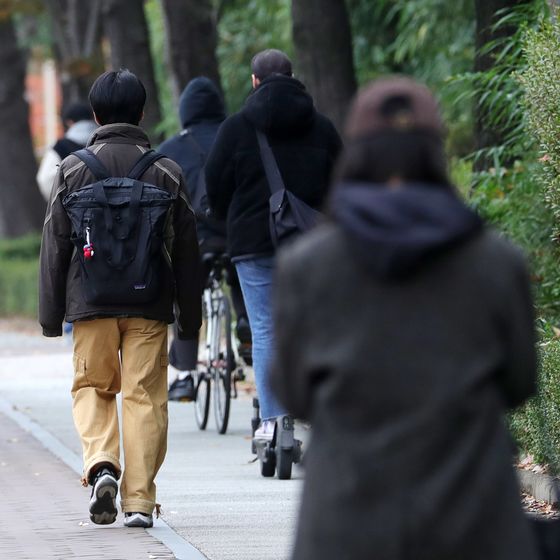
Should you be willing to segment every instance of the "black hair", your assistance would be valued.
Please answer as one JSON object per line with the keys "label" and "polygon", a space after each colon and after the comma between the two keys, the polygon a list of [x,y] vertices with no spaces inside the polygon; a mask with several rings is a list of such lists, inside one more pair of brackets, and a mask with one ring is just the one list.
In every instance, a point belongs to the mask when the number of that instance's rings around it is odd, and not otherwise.
{"label": "black hair", "polygon": [[273,74],[280,74],[292,77],[292,65],[291,61],[285,53],[277,49],[267,49],[256,54],[251,61],[251,70],[253,75],[260,80],[263,80]]}
{"label": "black hair", "polygon": [[396,177],[410,183],[423,183],[451,187],[451,183],[447,172],[447,166],[443,139],[437,134],[423,130],[401,130],[387,129],[359,139],[348,141],[337,165],[335,176],[337,182],[362,182],[380,184],[387,183],[391,178]]}
{"label": "black hair", "polygon": [[84,120],[93,120],[93,115],[92,110],[89,104],[82,102],[73,102],[63,108],[61,115],[62,120],[65,124],[67,121],[78,122]]}
{"label": "black hair", "polygon": [[123,123],[138,125],[141,120],[146,100],[146,91],[142,83],[135,74],[126,69],[121,69],[117,71],[108,71],[98,77],[91,88],[89,95],[89,100],[93,110],[100,124]]}

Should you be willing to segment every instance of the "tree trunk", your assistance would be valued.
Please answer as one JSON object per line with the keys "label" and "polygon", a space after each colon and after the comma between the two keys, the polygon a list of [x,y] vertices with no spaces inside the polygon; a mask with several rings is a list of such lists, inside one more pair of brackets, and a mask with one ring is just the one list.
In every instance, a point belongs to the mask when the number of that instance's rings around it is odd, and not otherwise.
{"label": "tree trunk", "polygon": [[0,123],[0,182],[0,237],[14,237],[34,231],[40,231],[45,213],[45,205],[37,186],[35,177],[37,170],[37,165],[33,150],[29,125],[28,105],[25,100],[25,60],[18,47],[12,20],[8,17],[0,19]]}
{"label": "tree trunk", "polygon": [[344,0],[292,0],[293,37],[296,53],[296,73],[302,80],[315,100],[317,108],[331,118],[337,128],[341,130],[349,103],[356,90],[356,82],[354,70],[351,31],[347,11]]}
{"label": "tree trunk", "polygon": [[173,92],[176,99],[190,80],[198,76],[205,76],[213,80],[221,90],[220,77],[216,55],[217,34],[216,27],[216,18],[211,0],[162,0],[167,40],[167,58],[173,77]]}
{"label": "tree trunk", "polygon": [[100,17],[101,0],[90,0],[86,3],[79,0],[46,0],[51,22],[52,33],[54,40],[54,52],[61,79],[63,95],[63,104],[79,101],[86,103],[91,86],[97,77],[104,69],[103,58],[101,50]]}
{"label": "tree trunk", "polygon": [[155,141],[159,141],[159,136],[155,132],[155,127],[161,122],[161,116],[158,92],[155,77],[149,42],[149,35],[144,10],[144,0],[103,0],[103,26],[110,45],[112,69],[126,68],[138,76],[146,89],[147,97],[144,120],[141,124]]}
{"label": "tree trunk", "polygon": [[[513,34],[517,30],[509,26],[502,26],[498,29],[492,29],[497,20],[496,13],[501,10],[514,7],[525,2],[527,0],[475,0],[476,28],[475,45],[476,51],[474,68],[476,72],[486,72],[494,66],[495,53],[484,48],[489,42],[505,38]],[[477,103],[475,107],[475,132],[477,149],[482,149],[493,146],[498,146],[503,144],[508,131],[488,124],[486,110]],[[488,164],[483,158],[479,158],[476,164],[478,170],[485,168]]]}

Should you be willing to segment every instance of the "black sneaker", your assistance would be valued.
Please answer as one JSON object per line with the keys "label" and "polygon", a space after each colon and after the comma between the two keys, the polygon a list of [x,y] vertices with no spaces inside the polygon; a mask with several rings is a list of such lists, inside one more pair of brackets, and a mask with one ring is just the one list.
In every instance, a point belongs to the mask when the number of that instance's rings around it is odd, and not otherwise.
{"label": "black sneaker", "polygon": [[92,485],[93,486],[89,506],[90,518],[93,523],[102,525],[107,524],[111,524],[115,522],[117,515],[116,498],[118,490],[117,478],[114,471],[107,467],[103,467],[93,476]]}
{"label": "black sneaker", "polygon": [[139,512],[126,512],[124,520],[124,526],[129,527],[151,528],[153,525],[153,517],[151,514],[147,514]]}
{"label": "black sneaker", "polygon": [[239,355],[243,360],[247,366],[252,366],[252,336],[248,320],[245,316],[240,316],[237,321],[236,330],[236,335],[239,342],[238,349]]}
{"label": "black sneaker", "polygon": [[252,354],[252,344],[243,344],[239,343],[238,350],[239,355],[247,366],[251,367],[253,365]]}
{"label": "black sneaker", "polygon": [[194,381],[192,375],[189,375],[183,379],[176,378],[170,386],[168,393],[168,399],[172,401],[178,401],[189,402],[194,400],[195,394]]}
{"label": "black sneaker", "polygon": [[251,344],[252,338],[250,326],[247,317],[243,316],[240,316],[237,321],[236,328],[236,335],[240,343],[245,344]]}

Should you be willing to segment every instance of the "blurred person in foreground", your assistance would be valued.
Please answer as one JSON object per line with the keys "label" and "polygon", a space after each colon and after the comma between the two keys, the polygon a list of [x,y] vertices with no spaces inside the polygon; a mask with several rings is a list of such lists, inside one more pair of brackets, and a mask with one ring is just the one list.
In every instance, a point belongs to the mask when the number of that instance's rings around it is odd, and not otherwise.
{"label": "blurred person in foreground", "polygon": [[[159,146],[157,150],[180,165],[185,181],[188,197],[197,217],[197,235],[201,257],[208,255],[220,255],[226,252],[226,241],[225,222],[207,218],[206,185],[204,174],[204,165],[219,128],[226,117],[222,96],[216,85],[207,77],[198,77],[191,80],[184,89],[179,100],[179,115],[182,126],[182,131],[168,139]],[[197,366],[199,339],[181,340],[177,335],[177,325],[173,328],[175,335],[171,344],[169,354],[170,364],[179,371],[169,388],[169,400],[188,402],[195,398],[194,374]],[[228,282],[236,316],[236,335],[239,341],[239,354],[249,362],[251,349],[251,334],[241,291],[234,266],[230,265],[227,272]],[[203,290],[212,264],[207,258],[202,264],[202,283],[201,290]]]}
{"label": "blurred person in foreground", "polygon": [[535,390],[536,363],[533,312],[528,275],[520,252],[488,228],[461,202],[446,173],[443,127],[436,101],[427,88],[407,78],[397,77],[374,82],[359,93],[346,123],[346,146],[329,201],[330,222],[316,229],[279,257],[275,313],[277,356],[271,382],[281,403],[296,417],[311,420],[314,434],[306,456],[306,478],[293,560],[385,560],[409,557],[418,560],[536,560],[535,544],[521,506],[505,412],[525,401]]}
{"label": "blurred person in foreground", "polygon": [[41,194],[49,202],[53,185],[60,163],[71,153],[86,146],[88,140],[97,127],[89,103],[75,102],[66,107],[62,112],[61,118],[65,132],[63,137],[58,140],[55,144],[47,149],[41,161],[36,178]]}
{"label": "blurred person in foreground", "polygon": [[325,201],[332,170],[341,147],[340,137],[332,123],[315,109],[313,100],[302,83],[293,77],[291,61],[284,52],[274,49],[269,49],[254,55],[251,65],[253,90],[240,111],[226,119],[221,127],[206,165],[207,190],[210,207],[217,218],[227,219],[227,234],[229,253],[237,271],[247,309],[252,335],[252,355],[262,423],[253,436],[260,440],[272,440],[276,418],[286,413],[269,389],[269,366],[274,346],[271,291],[275,259],[269,224],[269,199],[271,195],[256,134],[258,129],[266,136],[287,189],[315,209],[321,208]]}

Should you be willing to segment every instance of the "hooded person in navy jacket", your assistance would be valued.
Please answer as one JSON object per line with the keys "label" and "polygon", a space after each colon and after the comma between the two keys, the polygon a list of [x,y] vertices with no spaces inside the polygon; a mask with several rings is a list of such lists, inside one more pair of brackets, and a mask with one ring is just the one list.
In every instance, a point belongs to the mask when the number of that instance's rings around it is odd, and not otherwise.
{"label": "hooded person in navy jacket", "polygon": [[[201,256],[209,254],[221,254],[226,251],[225,224],[207,218],[205,214],[206,204],[204,169],[206,158],[213,144],[220,126],[226,117],[222,96],[216,85],[208,77],[197,77],[190,81],[182,92],[179,102],[179,115],[182,126],[181,132],[164,142],[158,147],[159,151],[180,165],[185,181],[188,196],[197,216],[197,234]],[[188,401],[193,400],[195,391],[193,375],[196,370],[198,350],[198,339],[182,340],[175,336],[170,348],[170,364],[180,371],[169,388],[169,400]],[[236,333],[240,343],[239,351],[242,357],[250,356],[251,335],[242,296],[234,267],[230,267],[228,274],[233,304],[236,312]],[[205,279],[209,272],[210,261],[203,260],[203,290]]]}

